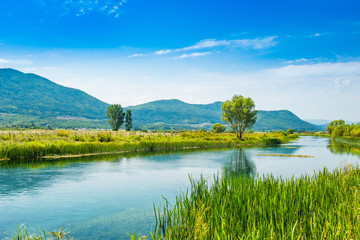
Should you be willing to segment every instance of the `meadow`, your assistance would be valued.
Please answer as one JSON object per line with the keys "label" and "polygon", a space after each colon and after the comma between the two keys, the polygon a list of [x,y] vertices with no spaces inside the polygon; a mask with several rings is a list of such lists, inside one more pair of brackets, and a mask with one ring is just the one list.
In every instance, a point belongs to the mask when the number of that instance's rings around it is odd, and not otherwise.
{"label": "meadow", "polygon": [[106,131],[89,131],[67,130],[25,130],[23,131],[0,131],[0,160],[7,160],[70,157],[76,157],[89,155],[118,153],[127,152],[136,152],[140,151],[145,152],[174,150],[198,148],[240,147],[245,146],[269,146],[287,142],[292,139],[294,139],[298,136],[293,134],[289,135],[282,133],[251,133],[245,134],[243,140],[239,141],[233,133],[212,133],[203,131],[175,133],[160,133],[130,132],[120,131],[116,132]]}

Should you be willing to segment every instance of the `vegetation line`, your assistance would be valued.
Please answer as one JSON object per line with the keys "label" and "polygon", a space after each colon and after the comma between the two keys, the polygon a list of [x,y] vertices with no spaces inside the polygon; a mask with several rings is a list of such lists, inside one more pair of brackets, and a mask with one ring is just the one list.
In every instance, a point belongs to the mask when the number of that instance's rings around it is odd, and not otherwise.
{"label": "vegetation line", "polygon": [[129,132],[88,131],[52,130],[36,130],[34,131],[24,131],[4,132],[0,132],[0,158],[11,160],[48,158],[73,157],[92,155],[131,152],[148,152],[189,149],[234,147],[255,146],[269,146],[287,142],[297,137],[298,135],[282,133],[257,133],[245,134],[241,141],[235,135],[224,133],[194,132],[172,133],[151,133]]}

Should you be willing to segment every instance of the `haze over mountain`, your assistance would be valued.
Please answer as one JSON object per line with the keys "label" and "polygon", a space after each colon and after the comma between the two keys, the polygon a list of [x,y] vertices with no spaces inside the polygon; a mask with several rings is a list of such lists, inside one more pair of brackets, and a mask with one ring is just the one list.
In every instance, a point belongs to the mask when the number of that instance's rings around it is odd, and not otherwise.
{"label": "haze over mountain", "polygon": [[[83,91],[62,86],[40,76],[33,74],[26,74],[13,69],[0,69],[0,87],[1,91],[0,100],[0,125],[21,124],[50,125],[56,127],[66,127],[79,128],[83,127],[92,128],[109,128],[106,121],[105,112],[108,104],[91,96]],[[210,129],[213,123],[220,122],[221,102],[216,102],[209,104],[189,104],[176,99],[170,100],[161,100],[138,105],[126,107],[132,110],[133,122],[134,127],[138,129],[146,128],[149,129]],[[259,111],[257,123],[253,126],[253,130],[263,131],[276,130],[292,128],[298,130],[318,130],[318,127],[302,120],[290,111],[284,110],[278,111]]]}

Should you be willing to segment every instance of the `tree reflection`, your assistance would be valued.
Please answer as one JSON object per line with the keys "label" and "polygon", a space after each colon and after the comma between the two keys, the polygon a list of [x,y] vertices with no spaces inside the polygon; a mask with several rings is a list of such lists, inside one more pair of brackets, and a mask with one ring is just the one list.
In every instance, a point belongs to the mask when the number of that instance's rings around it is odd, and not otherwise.
{"label": "tree reflection", "polygon": [[332,153],[340,155],[352,155],[360,157],[360,148],[352,146],[348,144],[343,144],[337,143],[332,140],[330,144],[327,147],[328,150]]}
{"label": "tree reflection", "polygon": [[226,162],[223,168],[225,177],[236,176],[242,176],[250,178],[254,178],[256,175],[256,168],[255,164],[247,155],[245,150],[243,149],[237,149],[231,156],[230,161]]}

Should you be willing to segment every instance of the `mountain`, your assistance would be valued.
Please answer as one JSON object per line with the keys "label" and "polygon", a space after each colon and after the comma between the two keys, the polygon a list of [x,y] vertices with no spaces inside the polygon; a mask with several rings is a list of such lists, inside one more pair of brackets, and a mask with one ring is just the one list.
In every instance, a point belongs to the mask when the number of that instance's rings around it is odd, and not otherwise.
{"label": "mountain", "polygon": [[[180,100],[173,99],[171,100],[161,100],[134,106],[127,107],[132,111],[134,126],[139,128],[144,127],[150,129],[180,129],[187,128],[198,129],[202,128],[206,129],[210,129],[212,125],[217,122],[222,122],[220,116],[222,102],[217,102],[210,104],[191,104],[180,101]],[[263,111],[259,110],[257,117],[257,120],[252,129],[256,131],[286,130],[290,128],[298,130],[315,131],[319,130],[317,126],[304,121],[288,110],[270,111]]]}
{"label": "mountain", "polygon": [[292,112],[287,110],[267,111],[262,111],[260,110],[257,115],[257,121],[252,128],[257,131],[281,130],[286,130],[290,128],[297,130],[310,131],[316,131],[320,129],[316,126],[303,120],[298,117]]}
{"label": "mountain", "polygon": [[79,118],[94,119],[105,119],[105,112],[108,104],[97,99],[82,91],[75,89],[62,86],[47,79],[34,74],[26,74],[13,69],[0,69],[0,87],[1,91],[0,100],[0,113],[17,114],[46,117],[55,117],[75,119]]}
{"label": "mountain", "polygon": [[[30,124],[40,126],[50,125],[57,128],[109,128],[105,115],[108,104],[91,96],[85,92],[75,89],[62,86],[47,79],[34,74],[26,74],[13,69],[0,69],[0,87],[1,91],[0,100],[0,126],[9,125],[19,125]],[[213,123],[221,122],[220,115],[222,102],[218,102],[207,104],[190,104],[175,99],[170,100],[162,100],[126,107],[132,110],[133,122],[134,127],[138,129],[210,129]],[[281,110],[279,111],[259,111],[258,116],[258,120],[253,127],[254,130],[264,131],[277,130],[285,130],[292,128],[298,130],[319,130],[316,126],[302,120],[288,110]]]}
{"label": "mountain", "polygon": [[210,104],[189,104],[176,99],[170,100],[160,100],[139,105],[126,107],[132,111],[133,122],[140,126],[145,126],[149,128],[153,128],[157,126],[163,126],[175,128],[200,128],[205,126],[209,126],[212,124],[220,121],[221,102],[217,102]]}

